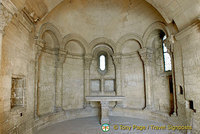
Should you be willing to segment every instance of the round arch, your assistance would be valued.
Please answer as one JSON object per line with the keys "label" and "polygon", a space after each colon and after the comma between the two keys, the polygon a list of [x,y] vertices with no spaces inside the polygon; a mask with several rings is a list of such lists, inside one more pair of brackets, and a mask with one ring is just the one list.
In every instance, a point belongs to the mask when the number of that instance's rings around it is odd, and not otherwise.
{"label": "round arch", "polygon": [[156,22],[152,24],[147,28],[147,29],[144,34],[142,39],[144,44],[143,43],[144,46],[142,47],[152,47],[150,45],[152,44],[148,43],[149,36],[156,30],[160,30],[164,32],[167,37],[169,37],[170,33],[169,29],[167,27],[164,23],[160,22]]}
{"label": "round arch", "polygon": [[79,35],[77,34],[69,34],[67,35],[63,38],[61,47],[62,49],[66,49],[66,44],[71,41],[77,41],[80,45],[83,50],[84,50],[84,54],[89,53],[87,52],[88,50],[88,44],[86,40]]}
{"label": "round arch", "polygon": [[89,47],[88,53],[89,52],[88,54],[91,54],[93,49],[94,48],[98,45],[101,44],[105,44],[109,46],[115,54],[116,52],[116,47],[114,41],[113,41],[110,39],[108,39],[104,37],[99,37],[101,38],[97,38],[90,42]]}
{"label": "round arch", "polygon": [[142,38],[138,35],[134,33],[129,33],[125,35],[120,38],[117,42],[117,44],[116,49],[117,53],[121,53],[122,48],[125,42],[130,40],[134,40],[138,42],[140,46],[140,48],[143,48],[143,43]]}
{"label": "round arch", "polygon": [[61,39],[61,35],[59,31],[53,24],[49,23],[44,23],[41,27],[38,33],[38,40],[44,40],[42,38],[44,33],[46,32],[50,33],[52,37],[56,43],[56,46],[57,44],[60,49]]}

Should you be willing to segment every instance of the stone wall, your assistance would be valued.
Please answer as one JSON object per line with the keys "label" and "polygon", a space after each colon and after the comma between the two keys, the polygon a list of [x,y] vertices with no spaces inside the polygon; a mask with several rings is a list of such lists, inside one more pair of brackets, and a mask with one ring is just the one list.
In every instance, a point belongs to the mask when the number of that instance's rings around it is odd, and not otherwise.
{"label": "stone wall", "polygon": [[[97,105],[93,103],[89,104],[85,100],[85,96],[98,94],[92,94],[91,91],[99,91],[101,87],[100,82],[104,78],[105,83],[104,89],[110,91],[105,95],[122,95],[126,98],[122,104],[118,103],[113,103],[110,105],[113,111],[109,114],[116,116],[124,116],[145,118],[155,120],[169,121],[170,123],[179,124],[192,125],[194,129],[193,132],[199,133],[199,93],[198,89],[199,85],[199,50],[198,46],[199,42],[199,22],[192,25],[175,35],[174,51],[175,71],[170,73],[175,77],[174,104],[175,116],[170,116],[172,104],[169,88],[168,74],[164,72],[163,65],[162,44],[159,34],[160,31],[164,32],[169,38],[172,34],[161,15],[150,5],[146,2],[142,0],[132,1],[126,0],[92,1],[94,0],[82,1],[77,0],[69,1],[65,0],[60,4],[43,19],[37,23],[30,22],[29,18],[24,19],[26,21],[22,23],[22,18],[16,15],[5,29],[5,34],[3,38],[1,65],[0,106],[0,132],[4,134],[11,133],[17,133],[19,134],[28,133],[54,123],[65,120],[98,115],[99,110]],[[13,78],[22,78],[24,81],[23,107],[19,107],[11,108],[11,99],[12,95],[11,91]],[[95,48],[103,45],[106,49],[99,48],[108,52],[108,73],[103,77],[98,71],[98,59],[95,53]],[[183,94],[181,94],[181,86],[183,90]],[[35,29],[33,29],[32,25],[35,25]],[[192,110],[192,100],[194,105]]]}
{"label": "stone wall", "polygon": [[[181,74],[181,75],[176,75],[181,77],[177,77],[178,84],[177,82],[177,85],[178,92],[180,111],[179,109],[180,115],[181,117],[186,116],[187,118],[187,124],[193,126],[193,133],[200,133],[199,128],[200,124],[199,119],[200,121],[199,105],[200,101],[199,97],[200,93],[198,89],[200,85],[199,84],[199,62],[199,51],[200,53],[199,46],[200,37],[199,28],[199,19],[198,21],[188,27],[180,32],[176,37],[178,41],[177,43],[177,47],[179,47],[178,53],[179,52],[183,55],[177,55],[177,61],[178,61],[176,66],[177,68],[177,73]],[[185,93],[181,94],[180,95],[180,86],[182,86]],[[191,106],[191,100],[193,103],[193,109]],[[182,66],[182,70],[181,67],[179,67]],[[181,78],[182,75],[182,79]]]}
{"label": "stone wall", "polygon": [[[0,122],[1,122],[0,126],[2,130],[1,134],[14,133],[18,133],[22,134],[26,130],[32,129],[33,125],[34,97],[34,90],[35,59],[33,33],[30,33],[21,23],[17,18],[13,18],[12,22],[5,28],[5,33],[3,37],[2,53],[1,74],[1,83],[0,90],[2,98],[1,97],[1,102],[3,106],[3,109],[1,109],[1,117]],[[24,102],[23,106],[11,108],[11,88],[12,78],[23,78],[25,82],[24,87],[24,95],[23,93]]]}

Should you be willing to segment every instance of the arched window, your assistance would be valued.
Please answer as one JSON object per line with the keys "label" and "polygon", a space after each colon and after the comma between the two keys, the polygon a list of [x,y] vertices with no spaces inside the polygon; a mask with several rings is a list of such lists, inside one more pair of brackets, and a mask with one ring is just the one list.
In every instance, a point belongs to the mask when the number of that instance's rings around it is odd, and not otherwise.
{"label": "arched window", "polygon": [[105,55],[101,55],[99,56],[99,60],[100,64],[99,62],[99,67],[101,71],[105,71],[106,67],[106,59]]}
{"label": "arched window", "polygon": [[164,66],[164,71],[167,72],[172,70],[171,59],[171,58],[168,52],[167,53],[167,48],[164,42],[165,38],[166,40],[166,35],[164,35],[162,41],[163,52]]}
{"label": "arched window", "polygon": [[97,68],[99,72],[101,75],[105,75],[107,71],[108,67],[107,63],[108,65],[107,61],[108,63],[107,58],[107,53],[105,52],[100,52],[97,57],[98,61],[98,68]]}

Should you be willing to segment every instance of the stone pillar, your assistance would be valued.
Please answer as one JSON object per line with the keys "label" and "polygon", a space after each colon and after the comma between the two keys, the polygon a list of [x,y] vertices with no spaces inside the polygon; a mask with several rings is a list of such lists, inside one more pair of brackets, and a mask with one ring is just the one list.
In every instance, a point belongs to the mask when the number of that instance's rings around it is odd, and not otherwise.
{"label": "stone pillar", "polygon": [[[85,97],[90,95],[90,67],[92,60],[92,56],[90,55],[86,55],[84,58],[84,91],[85,89],[84,94],[84,99]],[[84,107],[88,107],[90,105],[89,102],[85,101],[87,100],[85,98],[84,100],[85,104],[84,102]]]}
{"label": "stone pillar", "polygon": [[152,49],[146,48],[141,49],[139,51],[139,55],[140,55],[142,60],[144,64],[145,82],[145,99],[146,105],[145,103],[145,108],[149,109],[153,109],[154,105],[153,106],[153,101],[154,97],[153,96],[153,92],[151,88],[152,72],[151,74],[152,68],[152,64],[151,66],[152,62],[153,53]]}
{"label": "stone pillar", "polygon": [[37,115],[38,106],[37,108],[38,104],[38,97],[37,99],[38,93],[38,83],[39,71],[38,73],[39,69],[39,58],[41,54],[43,47],[44,49],[45,42],[41,40],[39,41],[40,40],[36,40],[35,46],[36,44],[36,48],[35,52],[36,50],[35,59],[35,88],[34,92],[35,90],[34,97],[34,114],[35,118],[38,118],[38,113]]}
{"label": "stone pillar", "polygon": [[62,110],[62,105],[63,107],[62,103],[63,99],[62,100],[63,92],[63,65],[66,59],[67,52],[63,50],[58,50],[56,64],[56,84],[55,99],[55,111],[57,112]]}
{"label": "stone pillar", "polygon": [[[115,54],[113,57],[115,67],[116,71],[115,69],[116,73],[116,81],[115,85],[116,89],[116,95],[119,96],[123,96],[123,94],[121,86],[121,55],[119,54]],[[123,101],[119,101],[121,102],[117,102],[117,106],[123,107]]]}
{"label": "stone pillar", "polygon": [[101,104],[101,124],[105,124],[105,123],[109,124],[109,101],[102,101],[100,102]]}
{"label": "stone pillar", "polygon": [[176,91],[176,87],[175,74],[174,61],[174,57],[173,53],[174,49],[174,44],[175,40],[173,35],[172,35],[169,37],[164,41],[167,48],[167,52],[168,52],[171,58],[172,73],[173,85],[173,95],[174,109],[174,113],[172,114],[177,115],[177,102]]}
{"label": "stone pillar", "polygon": [[119,54],[117,54],[113,56],[113,58],[116,70],[116,94],[117,96],[121,96],[122,95],[121,84],[121,55]]}

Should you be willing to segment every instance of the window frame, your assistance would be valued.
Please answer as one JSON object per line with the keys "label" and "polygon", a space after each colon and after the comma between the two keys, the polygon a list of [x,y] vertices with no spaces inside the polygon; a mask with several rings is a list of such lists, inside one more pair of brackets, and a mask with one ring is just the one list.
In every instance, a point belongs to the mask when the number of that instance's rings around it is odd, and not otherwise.
{"label": "window frame", "polygon": [[[167,37],[165,34],[162,38],[162,50],[163,60],[164,72],[171,72],[172,70],[172,60],[170,56],[170,60],[171,64],[170,62],[171,66],[171,69],[170,70],[166,70],[166,65],[165,54],[170,54],[166,51],[164,51],[164,47],[166,47],[165,43],[164,42]],[[165,37],[166,37],[166,38],[165,39]]]}
{"label": "window frame", "polygon": [[[98,63],[97,61],[98,65],[97,63],[97,68],[98,72],[102,75],[105,75],[107,73],[108,69],[108,54],[107,53],[103,51],[104,52],[99,52],[97,56],[98,60],[97,58]],[[103,70],[100,69],[100,56],[101,56],[104,55],[105,57],[105,69]]]}

